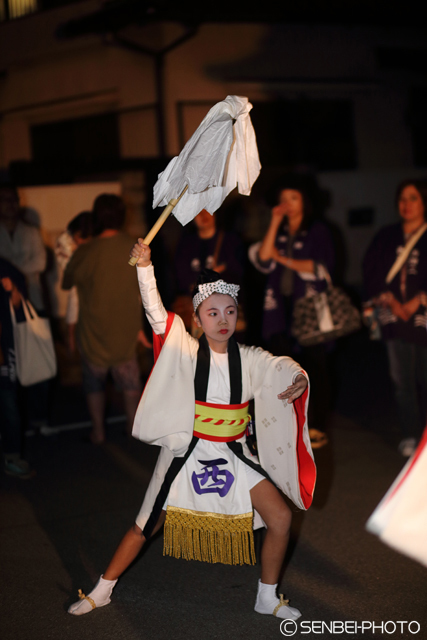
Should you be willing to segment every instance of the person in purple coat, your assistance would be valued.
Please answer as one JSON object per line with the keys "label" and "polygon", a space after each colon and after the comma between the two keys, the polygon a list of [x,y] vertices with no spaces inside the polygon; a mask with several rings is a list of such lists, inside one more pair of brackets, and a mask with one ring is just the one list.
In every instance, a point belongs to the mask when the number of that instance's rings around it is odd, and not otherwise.
{"label": "person in purple coat", "polygon": [[[219,226],[216,213],[212,214],[204,209],[194,218],[194,225],[184,232],[177,247],[174,263],[176,294],[173,310],[181,316],[188,330],[195,336],[199,335],[192,319],[193,310],[191,293],[201,271],[205,268],[214,270],[224,278],[241,286],[243,282],[244,268],[244,249],[242,241],[236,232],[226,231]],[[242,331],[238,324],[237,332]]]}
{"label": "person in purple coat", "polygon": [[331,274],[334,268],[335,252],[331,235],[326,225],[312,219],[312,204],[302,179],[298,176],[289,176],[279,183],[276,193],[276,205],[272,208],[270,224],[262,241],[251,246],[249,250],[249,258],[256,268],[267,275],[264,299],[262,336],[268,350],[275,355],[296,355],[309,374],[312,381],[310,423],[314,426],[309,430],[313,448],[320,447],[327,443],[327,438],[324,432],[330,405],[330,389],[328,369],[328,359],[329,345],[321,344],[303,348],[296,344],[291,335],[292,314],[295,301],[311,291],[322,292],[327,288],[327,282],[324,277],[325,269]]}
{"label": "person in purple coat", "polygon": [[[395,388],[401,433],[400,452],[406,457],[413,453],[424,428],[427,413],[427,228],[425,224],[425,213],[427,205],[427,183],[417,180],[406,180],[397,188],[396,201],[401,221],[383,228],[377,233],[367,251],[363,265],[365,294],[368,301],[366,309],[376,309],[382,336],[387,348],[390,375]],[[405,261],[391,279],[386,276],[410,239],[416,239]]]}

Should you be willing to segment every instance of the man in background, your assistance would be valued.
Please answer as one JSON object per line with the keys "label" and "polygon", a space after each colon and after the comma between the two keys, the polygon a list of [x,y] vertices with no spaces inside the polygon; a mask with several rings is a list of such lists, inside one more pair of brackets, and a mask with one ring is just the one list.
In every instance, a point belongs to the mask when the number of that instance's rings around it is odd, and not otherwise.
{"label": "man in background", "polygon": [[99,444],[105,441],[104,415],[105,411],[105,387],[107,376],[110,371],[119,391],[123,393],[127,424],[127,434],[131,433],[134,417],[141,393],[140,375],[136,357],[136,346],[142,322],[138,285],[135,270],[129,267],[128,258],[133,239],[121,230],[125,220],[125,207],[121,198],[112,194],[102,194],[95,200],[93,212],[94,238],[90,243],[80,246],[72,256],[65,270],[62,286],[66,291],[76,285],[79,299],[79,315],[77,323],[77,338],[82,357],[83,373],[83,383],[93,427],[90,438],[93,444]]}

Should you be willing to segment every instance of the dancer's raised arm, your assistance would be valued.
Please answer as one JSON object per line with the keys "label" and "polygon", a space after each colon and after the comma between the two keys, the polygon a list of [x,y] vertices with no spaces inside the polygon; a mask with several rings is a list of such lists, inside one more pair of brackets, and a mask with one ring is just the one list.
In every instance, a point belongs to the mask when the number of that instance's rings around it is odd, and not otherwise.
{"label": "dancer's raised arm", "polygon": [[154,333],[158,335],[164,335],[166,328],[167,316],[167,312],[164,307],[158,290],[154,272],[154,268],[151,261],[151,250],[149,246],[144,244],[142,239],[138,239],[138,241],[133,247],[130,253],[131,257],[138,258],[137,267],[137,272],[142,301],[146,315]]}

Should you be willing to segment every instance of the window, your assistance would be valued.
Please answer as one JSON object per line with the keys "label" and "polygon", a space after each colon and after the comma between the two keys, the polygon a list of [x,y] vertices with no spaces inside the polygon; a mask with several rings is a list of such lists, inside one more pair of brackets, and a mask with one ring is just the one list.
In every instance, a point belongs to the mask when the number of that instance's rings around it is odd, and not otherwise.
{"label": "window", "polygon": [[32,153],[34,162],[43,162],[48,165],[59,164],[70,166],[81,166],[82,169],[102,167],[107,163],[120,157],[118,118],[117,113],[107,113],[94,116],[33,126],[31,130]]}
{"label": "window", "polygon": [[254,104],[251,117],[256,133],[261,162],[264,166],[305,164],[318,171],[347,170],[356,168],[357,160],[353,116],[353,103],[348,100],[318,100],[303,99],[292,101],[260,102]]}
{"label": "window", "polygon": [[423,167],[427,166],[427,121],[426,117],[427,101],[427,88],[420,87],[412,90],[409,102],[409,119],[412,135],[413,159],[415,166]]}

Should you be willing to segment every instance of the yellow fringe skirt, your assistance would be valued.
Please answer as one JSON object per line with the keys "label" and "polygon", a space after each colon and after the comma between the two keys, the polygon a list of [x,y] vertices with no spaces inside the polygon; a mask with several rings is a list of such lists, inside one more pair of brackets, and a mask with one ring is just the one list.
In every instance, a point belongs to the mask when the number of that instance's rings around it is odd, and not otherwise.
{"label": "yellow fringe skirt", "polygon": [[168,506],[164,528],[164,544],[163,555],[190,560],[197,560],[212,563],[220,563],[232,565],[255,564],[255,555],[253,535],[253,512],[237,515],[229,515],[196,511],[176,507]]}

